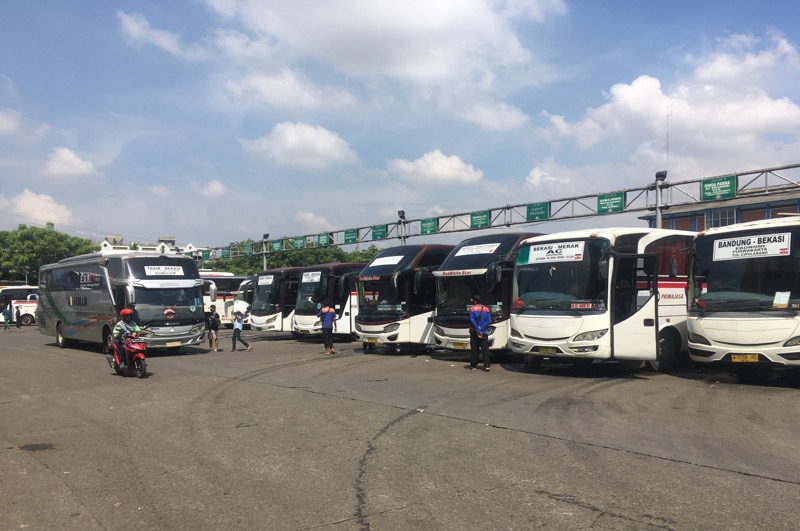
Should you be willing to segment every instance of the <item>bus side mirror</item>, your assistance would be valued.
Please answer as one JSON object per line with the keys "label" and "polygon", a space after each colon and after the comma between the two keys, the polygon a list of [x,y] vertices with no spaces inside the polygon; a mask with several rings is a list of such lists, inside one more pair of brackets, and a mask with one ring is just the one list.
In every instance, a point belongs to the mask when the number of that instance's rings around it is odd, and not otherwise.
{"label": "bus side mirror", "polygon": [[399,298],[399,272],[395,272],[392,276],[390,282],[391,294],[394,300]]}
{"label": "bus side mirror", "polygon": [[209,298],[211,302],[215,302],[217,298],[217,287],[215,283],[213,281],[209,280],[204,280],[204,282],[208,287]]}
{"label": "bus side mirror", "polygon": [[415,273],[413,281],[413,292],[414,294],[418,294],[420,290],[421,283],[422,281],[423,269],[418,269]]}
{"label": "bus side mirror", "polygon": [[501,269],[497,267],[497,262],[493,262],[487,267],[486,278],[486,292],[493,292],[496,285],[499,279]]}
{"label": "bus side mirror", "polygon": [[136,304],[135,295],[135,291],[132,285],[126,285],[125,288],[125,295],[128,308],[132,304]]}
{"label": "bus side mirror", "polygon": [[598,272],[600,277],[603,282],[607,282],[609,275],[609,262],[607,258],[602,258],[598,263]]}

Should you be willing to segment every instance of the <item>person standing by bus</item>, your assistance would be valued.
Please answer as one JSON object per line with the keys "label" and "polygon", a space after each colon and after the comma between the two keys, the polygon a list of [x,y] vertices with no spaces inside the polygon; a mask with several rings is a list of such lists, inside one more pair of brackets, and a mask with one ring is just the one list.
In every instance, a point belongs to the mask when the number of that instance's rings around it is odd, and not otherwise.
{"label": "person standing by bus", "polygon": [[241,333],[243,329],[243,314],[239,311],[235,311],[233,315],[233,326],[232,347],[232,351],[236,351],[236,344],[237,340],[242,343],[246,347],[246,351],[251,351],[251,346],[248,342],[241,338]]}
{"label": "person standing by bus", "polygon": [[491,360],[488,345],[488,339],[487,328],[491,321],[491,313],[488,307],[481,304],[481,300],[479,295],[474,295],[471,300],[472,304],[469,311],[470,319],[470,340],[471,354],[470,369],[474,371],[477,367],[479,359],[479,350],[483,357],[484,371],[490,371]]}
{"label": "person standing by bus", "polygon": [[215,352],[219,351],[218,331],[221,320],[219,315],[216,311],[216,307],[213,303],[209,308],[210,312],[207,320],[207,324],[209,345],[209,350]]}
{"label": "person standing by bus", "polygon": [[21,308],[20,306],[16,306],[15,318],[16,328],[19,329],[21,328]]}
{"label": "person standing by bus", "polygon": [[321,320],[321,324],[323,340],[325,351],[324,355],[330,355],[335,354],[332,338],[332,334],[336,331],[336,327],[337,315],[335,310],[332,306],[325,305],[320,310],[317,315]]}
{"label": "person standing by bus", "polygon": [[3,305],[2,313],[4,321],[4,331],[8,331],[10,327],[9,325],[11,317],[11,311],[9,306],[5,305],[4,307]]}

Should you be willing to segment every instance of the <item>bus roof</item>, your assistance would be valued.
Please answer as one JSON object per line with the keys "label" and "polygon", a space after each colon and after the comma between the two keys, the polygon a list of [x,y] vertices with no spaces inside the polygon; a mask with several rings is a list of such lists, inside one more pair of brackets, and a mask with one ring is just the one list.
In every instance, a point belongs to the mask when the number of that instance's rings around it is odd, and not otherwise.
{"label": "bus roof", "polygon": [[364,269],[362,268],[368,264],[365,262],[351,262],[347,263],[328,263],[320,264],[309,266],[302,268],[302,272],[311,271],[319,271],[328,270],[328,271],[340,269],[355,269],[359,268]]}
{"label": "bus roof", "polygon": [[675,234],[678,235],[695,235],[696,233],[689,231],[643,227],[612,227],[608,228],[602,228],[575,230],[536,236],[524,240],[520,245],[526,245],[534,243],[565,240],[589,238],[604,238],[613,240],[620,236],[640,234],[645,235],[655,234],[661,232],[665,235]]}
{"label": "bus roof", "polygon": [[732,233],[740,231],[746,231],[762,229],[777,228],[800,226],[800,216],[787,216],[783,217],[733,224],[721,227],[711,228],[702,231],[697,234],[698,238],[720,234]]}
{"label": "bus roof", "polygon": [[503,257],[515,253],[521,241],[538,235],[541,233],[519,232],[505,232],[475,237],[464,240],[453,249],[445,260],[434,274],[438,276],[471,275],[485,273],[490,264],[499,260]]}
{"label": "bus roof", "polygon": [[302,270],[307,269],[304,267],[296,266],[294,267],[284,267],[269,269],[260,272],[255,276],[274,275],[282,275],[299,274]]}
{"label": "bus roof", "polygon": [[[433,251],[440,251],[444,258],[454,247],[453,245],[435,244],[418,244],[414,245],[399,246],[387,249],[377,254],[359,274],[363,277],[373,277],[388,276],[398,271],[416,268],[427,254]],[[437,266],[440,264],[428,264]]]}
{"label": "bus roof", "polygon": [[128,259],[133,258],[147,258],[162,257],[171,260],[186,260],[195,261],[189,256],[178,254],[164,254],[155,252],[130,250],[129,252],[123,252],[119,251],[113,252],[99,252],[91,253],[69,257],[60,260],[56,263],[43,265],[42,268],[51,267],[60,264],[67,264],[90,261],[98,261],[102,259],[111,257]]}

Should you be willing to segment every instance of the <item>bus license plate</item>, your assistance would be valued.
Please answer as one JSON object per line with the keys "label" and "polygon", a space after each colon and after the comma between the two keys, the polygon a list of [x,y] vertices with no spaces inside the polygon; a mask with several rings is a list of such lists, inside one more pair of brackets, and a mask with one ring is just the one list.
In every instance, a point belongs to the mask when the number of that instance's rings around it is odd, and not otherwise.
{"label": "bus license plate", "polygon": [[377,343],[377,338],[372,337],[368,337],[370,338],[367,338],[367,342],[371,344],[373,344]]}
{"label": "bus license plate", "polygon": [[467,347],[467,343],[460,342],[456,342],[452,344],[453,349],[465,350]]}
{"label": "bus license plate", "polygon": [[759,357],[758,354],[731,354],[731,362],[742,363],[755,363],[759,361]]}
{"label": "bus license plate", "polygon": [[554,355],[557,353],[557,349],[554,347],[539,347],[538,352],[543,355]]}
{"label": "bus license plate", "polygon": [[180,341],[172,341],[170,342],[166,342],[165,345],[167,347],[180,347],[181,345]]}

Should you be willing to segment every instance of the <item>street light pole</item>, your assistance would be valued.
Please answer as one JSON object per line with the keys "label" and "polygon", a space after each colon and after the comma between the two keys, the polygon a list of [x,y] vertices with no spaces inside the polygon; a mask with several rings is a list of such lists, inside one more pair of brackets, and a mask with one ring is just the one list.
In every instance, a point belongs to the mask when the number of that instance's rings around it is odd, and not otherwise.
{"label": "street light pole", "polygon": [[264,233],[262,237],[262,254],[263,270],[267,270],[267,241],[269,237],[269,233]]}

